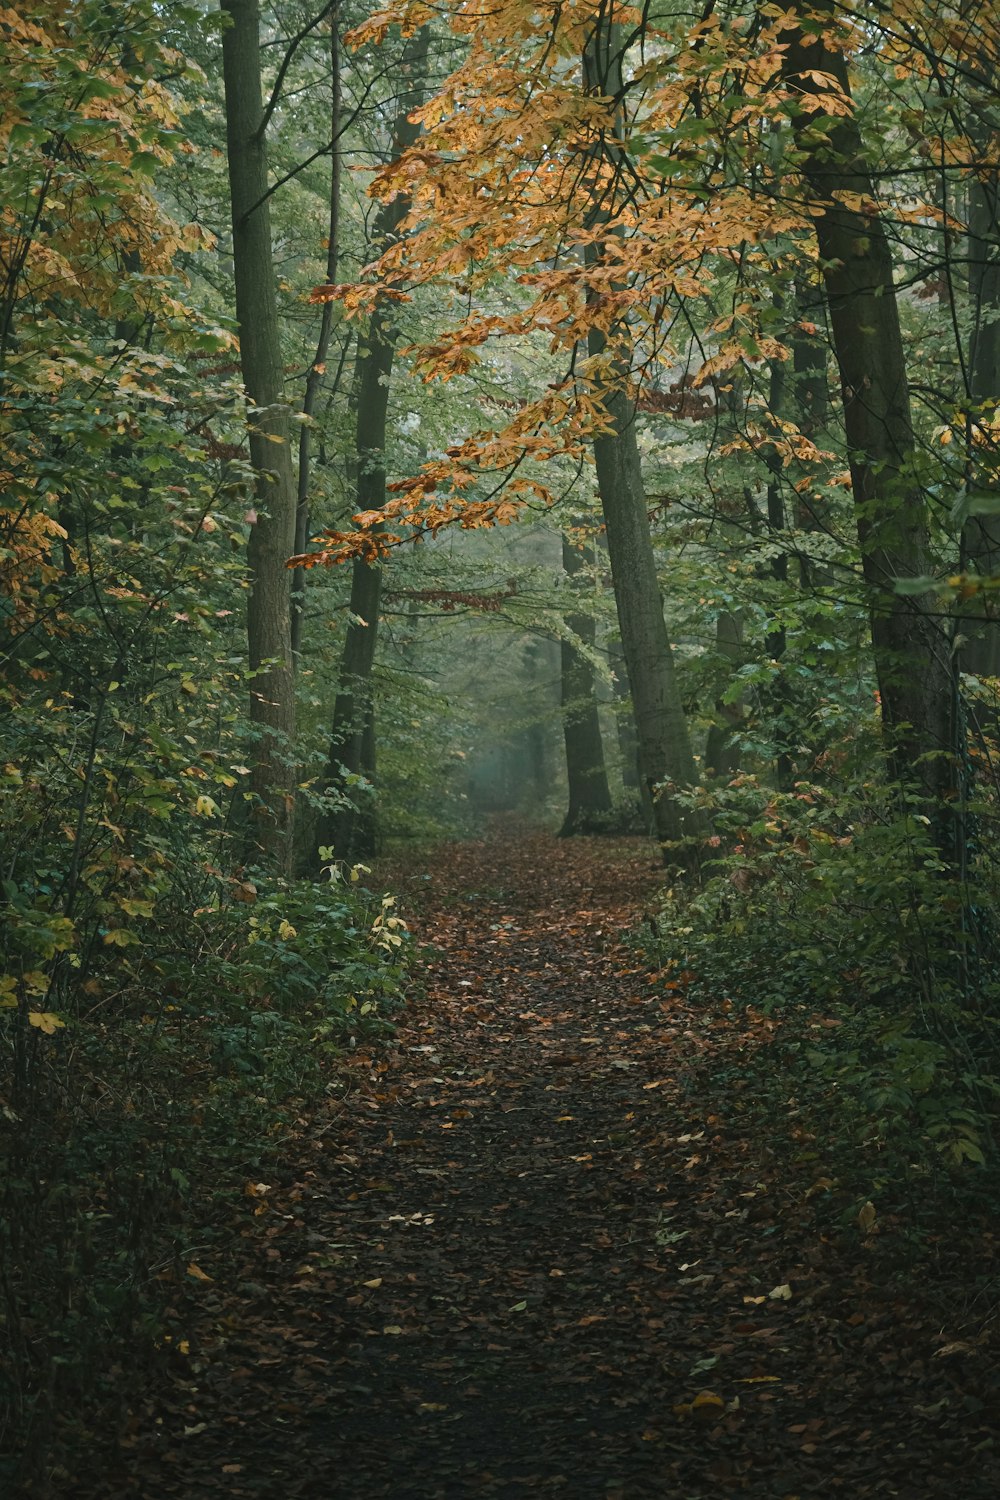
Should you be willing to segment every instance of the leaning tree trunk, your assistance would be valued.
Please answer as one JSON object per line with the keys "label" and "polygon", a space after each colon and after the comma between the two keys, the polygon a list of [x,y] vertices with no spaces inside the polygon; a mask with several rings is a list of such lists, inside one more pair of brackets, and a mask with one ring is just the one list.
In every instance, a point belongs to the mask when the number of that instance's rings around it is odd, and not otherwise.
{"label": "leaning tree trunk", "polygon": [[256,482],[256,511],[248,546],[250,586],[247,608],[249,663],[251,674],[250,720],[257,737],[252,751],[250,786],[255,798],[252,844],[258,856],[286,871],[291,865],[295,777],[291,761],[295,728],[294,686],[290,634],[290,575],[285,565],[293,550],[296,503],[288,410],[284,401],[282,364],[271,237],[260,64],[260,20],[257,0],[221,0],[230,22],[223,34],[223,60],[237,314],[243,377],[252,410],[249,417],[250,456]]}
{"label": "leaning tree trunk", "polygon": [[[613,805],[607,776],[596,692],[596,674],[591,660],[572,640],[563,638],[561,642],[561,699],[568,788],[568,809],[559,835],[563,837],[609,831]],[[570,589],[593,561],[593,548],[577,548],[564,533],[562,540],[563,567]],[[565,625],[582,646],[593,649],[596,639],[596,626],[593,616],[577,610],[566,615]]]}
{"label": "leaning tree trunk", "polygon": [[[895,293],[891,253],[856,119],[851,113],[831,123],[822,106],[823,75],[832,75],[849,101],[850,87],[844,54],[831,49],[813,21],[809,37],[798,29],[786,32],[785,83],[799,102],[792,120],[804,173],[814,196],[815,231],[840,376],[857,530],[870,604],[870,619],[886,746],[894,778],[926,798],[942,851],[952,847],[954,832],[945,804],[955,787],[952,671],[948,641],[933,613],[933,598],[897,593],[898,582],[929,574],[931,567],[928,514],[920,488],[908,471],[915,449],[904,351]],[[829,19],[832,0],[818,0],[802,14]]]}
{"label": "leaning tree trunk", "polygon": [[[359,558],[353,562],[348,624],[333,715],[327,764],[321,786],[328,803],[317,825],[317,846],[345,860],[373,854],[376,841],[373,788],[376,735],[373,694],[373,673],[382,589],[382,565]],[[368,512],[381,509],[386,499],[385,447],[389,388],[394,352],[393,304],[379,300],[372,313],[366,335],[359,346],[356,374],[356,428],[357,510]],[[396,155],[414,143],[420,127],[408,118],[420,101],[426,74],[429,34],[425,27],[407,42],[400,68],[402,81],[392,149]],[[375,218],[371,247],[373,257],[384,251],[409,209],[409,198],[400,194],[380,206]]]}
{"label": "leaning tree trunk", "polygon": [[[636,404],[629,390],[629,332],[619,328],[613,345],[597,325],[588,334],[588,352],[595,364],[611,355],[612,372],[598,380],[596,392],[607,418],[607,429],[594,438],[593,447],[623,648],[635,714],[641,775],[653,801],[655,828],[666,863],[697,869],[703,819],[683,807],[677,794],[692,788],[698,779],[668,636],[651,535],[636,432]],[[622,38],[610,4],[604,18],[597,21],[584,52],[584,80],[587,91],[606,99],[620,98],[622,87]],[[587,226],[590,230],[606,224],[608,238],[618,232],[603,167],[606,162],[617,163],[622,153],[620,120],[609,110],[607,131],[589,148],[594,167],[592,197]],[[600,241],[586,245],[586,264],[599,266],[603,254]]]}

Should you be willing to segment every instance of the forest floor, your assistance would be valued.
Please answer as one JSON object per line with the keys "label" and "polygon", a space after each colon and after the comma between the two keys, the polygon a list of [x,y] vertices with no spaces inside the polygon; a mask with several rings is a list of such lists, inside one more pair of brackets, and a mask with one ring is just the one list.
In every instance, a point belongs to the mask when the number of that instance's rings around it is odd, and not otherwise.
{"label": "forest floor", "polygon": [[831,1210],[835,1173],[787,1100],[784,1119],[766,1131],[747,1096],[746,1056],[772,1044],[778,1029],[759,1015],[699,1011],[623,941],[662,881],[648,842],[529,837],[436,847],[423,864],[379,868],[427,948],[424,987],[389,1046],[371,1047],[332,1067],[329,1097],[284,1144],[266,1183],[249,1183],[226,1248],[199,1256],[176,1301],[169,1383],[130,1413],[117,1468],[75,1477],[73,1496],[155,1499],[202,1496],[438,1500],[528,1496],[708,1499],[711,1495],[994,1498],[999,1489],[995,1302],[971,1288],[995,1245],[987,1224],[913,1236],[901,1219]]}

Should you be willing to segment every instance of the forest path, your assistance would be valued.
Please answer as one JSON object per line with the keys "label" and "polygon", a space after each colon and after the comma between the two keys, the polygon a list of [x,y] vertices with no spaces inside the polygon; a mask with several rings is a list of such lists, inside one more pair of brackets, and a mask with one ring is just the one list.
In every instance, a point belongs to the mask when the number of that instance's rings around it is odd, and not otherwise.
{"label": "forest path", "polygon": [[248,1205],[227,1265],[211,1262],[212,1282],[187,1287],[190,1352],[177,1359],[177,1384],[126,1437],[127,1475],[111,1481],[114,1496],[348,1497],[352,1500],[471,1500],[478,1496],[707,1500],[720,1494],[985,1497],[996,1493],[981,1415],[960,1377],[961,1358],[933,1358],[949,1334],[883,1270],[878,1245],[818,1222],[818,1154],[747,1136],[739,1057],[750,1036],[733,1021],[698,1016],[619,940],[662,880],[648,842],[530,838],[439,847],[423,870],[380,869],[430,951],[426,995],[406,1014],[395,1047],[354,1057],[322,1117],[305,1119],[285,1165]]}

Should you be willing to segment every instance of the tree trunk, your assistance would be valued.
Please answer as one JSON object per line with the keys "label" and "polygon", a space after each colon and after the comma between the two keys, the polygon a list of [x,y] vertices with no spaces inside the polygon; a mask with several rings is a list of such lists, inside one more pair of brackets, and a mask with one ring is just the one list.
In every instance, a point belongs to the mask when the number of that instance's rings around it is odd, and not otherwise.
{"label": "tree trunk", "polygon": [[613,680],[612,684],[615,703],[615,718],[622,786],[627,796],[633,793],[637,811],[640,805],[642,785],[639,767],[637,736],[634,716],[628,684],[628,676],[620,634],[616,632],[608,640],[608,651]]}
{"label": "tree trunk", "polygon": [[287,406],[283,398],[283,375],[271,239],[260,66],[259,11],[257,0],[222,0],[222,8],[230,20],[222,39],[237,318],[239,325],[242,374],[252,409],[249,419],[250,458],[256,478],[256,515],[247,549],[250,578],[247,618],[251,686],[250,719],[257,736],[252,752],[251,788],[254,798],[252,852],[282,869],[291,869],[294,777],[291,759],[294,745],[295,711],[290,632],[290,575],[285,565],[293,550],[296,501]]}
{"label": "tree trunk", "polygon": [[[970,295],[973,323],[968,365],[968,381],[977,441],[973,448],[973,487],[976,492],[994,497],[996,509],[1000,512],[1000,443],[995,430],[982,422],[985,404],[1000,397],[1000,172],[984,172],[971,178],[969,224]],[[963,668],[980,677],[1000,677],[1000,620],[983,618],[990,595],[978,594],[971,603],[970,612],[979,618],[963,623],[966,642],[962,655]],[[969,516],[962,535],[963,567],[986,578],[1000,576],[1000,514]]]}
{"label": "tree trunk", "polygon": [[[350,612],[333,715],[329,751],[321,789],[332,804],[320,815],[316,845],[332,850],[335,858],[348,860],[374,853],[376,838],[373,798],[375,723],[372,683],[382,587],[382,567],[359,558],[353,562]],[[359,511],[381,510],[386,498],[385,446],[389,388],[394,352],[393,304],[378,302],[371,316],[366,336],[359,346],[356,373],[356,423],[357,505]],[[396,155],[417,140],[420,128],[408,118],[420,102],[426,74],[429,34],[425,27],[408,41],[400,67],[401,83],[392,149]],[[409,209],[409,200],[401,194],[381,205],[375,217],[371,249],[373,258],[383,251]],[[355,805],[355,788],[365,782],[363,810]]]}
{"label": "tree trunk", "polygon": [[[793,415],[801,433],[817,443],[828,422],[828,337],[826,329],[816,325],[825,320],[825,311],[815,305],[823,295],[822,290],[799,278],[795,286],[796,319],[789,336],[793,352],[792,369]],[[796,523],[801,531],[818,531],[823,527],[809,494],[796,491],[794,501]],[[825,570],[817,567],[803,548],[798,557],[799,582],[804,589],[826,582]]]}
{"label": "tree trunk", "polygon": [[[596,675],[591,661],[570,639],[560,641],[561,659],[561,699],[568,785],[568,808],[559,836],[608,832],[613,808],[606,770],[596,691]],[[564,533],[562,540],[563,565],[569,587],[574,588],[574,581],[593,561],[593,547],[583,550],[573,545]],[[585,646],[593,648],[596,640],[596,627],[592,615],[574,611],[566,616],[565,624]]]}
{"label": "tree trunk", "polygon": [[[312,422],[324,380],[333,319],[333,302],[327,301],[322,304],[320,324],[314,357],[306,379],[299,443],[294,550],[296,556],[304,555],[309,542]],[[340,207],[342,176],[341,125],[341,78],[338,7],[331,18],[330,51],[331,79],[330,114],[332,140],[326,278],[328,284],[336,283],[339,263]],[[294,569],[292,579],[291,647],[296,664],[300,655],[305,611],[306,569],[301,565]]]}
{"label": "tree trunk", "polygon": [[[786,631],[780,617],[771,622],[765,641],[765,654],[768,660],[778,664],[778,670],[763,697],[772,717],[775,734],[775,783],[777,790],[784,792],[792,788],[791,736],[794,707],[790,700],[783,664],[787,643]],[[767,527],[772,540],[782,535],[787,526],[783,490],[783,458],[775,444],[768,449],[767,462],[769,474],[767,490]],[[784,360],[773,360],[770,365],[768,406],[771,429],[775,439],[780,435],[780,423],[785,414],[786,398],[786,371]],[[773,580],[784,588],[788,583],[788,558],[785,552],[777,552],[772,559],[770,567]],[[776,310],[781,311],[783,301],[780,292],[773,299]]]}
{"label": "tree trunk", "polygon": [[[693,841],[703,832],[700,819],[682,808],[674,792],[695,786],[697,776],[665,621],[651,538],[634,425],[634,406],[623,389],[605,390],[602,401],[614,428],[593,440],[619,623],[635,716],[641,774],[652,799],[656,832],[666,862],[696,868],[699,855]],[[591,334],[590,351],[603,348],[603,335]]]}
{"label": "tree trunk", "polygon": [[[886,746],[894,779],[919,790],[933,804],[932,817],[943,851],[951,847],[953,832],[944,803],[955,787],[952,671],[948,639],[933,615],[932,597],[899,595],[896,582],[931,572],[928,515],[921,490],[908,471],[915,449],[909,395],[889,244],[878,211],[862,212],[857,201],[874,204],[874,188],[853,114],[830,124],[816,98],[824,74],[833,75],[847,98],[851,95],[844,55],[827,48],[820,21],[831,12],[830,0],[811,6],[808,37],[802,29],[786,32],[785,82],[799,101],[793,124],[807,180],[814,194],[815,229],[840,377],[857,528],[870,605],[871,627]],[[820,129],[812,130],[813,111],[822,116]]]}
{"label": "tree trunk", "polygon": [[[588,353],[594,361],[611,354],[614,368],[596,389],[608,419],[608,430],[594,438],[593,447],[623,648],[636,721],[639,758],[643,780],[652,798],[656,833],[666,863],[697,869],[704,820],[682,808],[676,793],[691,788],[698,779],[679,691],[657,575],[635,427],[636,407],[628,388],[629,330],[618,329],[616,348],[596,325],[588,334]],[[607,19],[598,22],[584,53],[584,79],[588,92],[608,98],[619,98],[622,86],[622,43],[617,24]],[[618,232],[600,171],[595,169],[594,196],[587,227],[607,224],[609,237]],[[590,149],[596,168],[621,154],[619,121],[609,112],[607,135]],[[602,247],[596,242],[587,246],[587,264],[600,264]]]}
{"label": "tree trunk", "polygon": [[[721,698],[715,702],[716,719],[710,726],[706,738],[705,761],[707,771],[717,777],[730,778],[738,771],[740,760],[739,733],[743,724],[743,695],[731,701]],[[730,663],[735,673],[743,658],[743,623],[740,613],[728,610],[721,610],[716,620],[716,653]]]}

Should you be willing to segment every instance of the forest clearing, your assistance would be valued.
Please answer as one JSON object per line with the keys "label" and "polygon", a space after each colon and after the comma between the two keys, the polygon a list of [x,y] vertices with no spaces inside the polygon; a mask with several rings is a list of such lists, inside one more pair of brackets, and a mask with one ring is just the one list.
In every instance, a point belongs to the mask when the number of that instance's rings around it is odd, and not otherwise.
{"label": "forest clearing", "polygon": [[21,1500],[157,1500],[161,1496],[621,1497],[992,1496],[997,1490],[1000,1181],[1000,21],[995,0],[664,0],[639,6],[616,0],[0,0],[0,1493]]}

